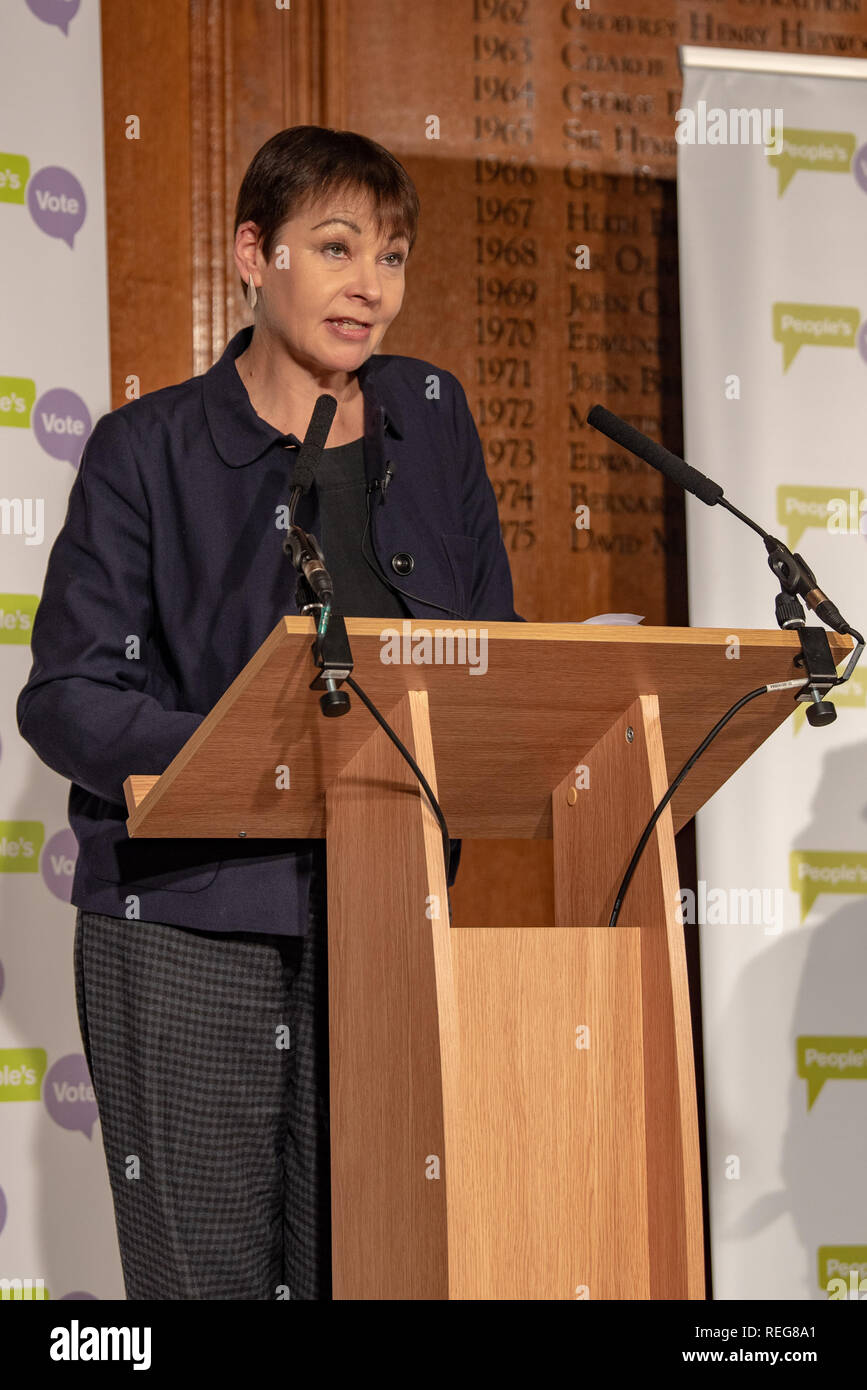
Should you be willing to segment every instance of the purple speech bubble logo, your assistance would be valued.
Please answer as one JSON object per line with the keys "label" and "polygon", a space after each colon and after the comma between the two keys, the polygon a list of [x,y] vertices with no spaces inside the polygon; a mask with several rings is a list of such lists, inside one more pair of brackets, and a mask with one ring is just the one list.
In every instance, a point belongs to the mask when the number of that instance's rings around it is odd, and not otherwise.
{"label": "purple speech bubble logo", "polygon": [[30,178],[27,190],[28,207],[34,221],[47,235],[64,240],[72,250],[74,237],[82,225],[86,214],[86,200],[82,186],[72,173],[58,166],[46,166]]}
{"label": "purple speech bubble logo", "polygon": [[5,1224],[8,1210],[6,1197],[2,1188],[0,1188],[0,1232],[1,1234]]}
{"label": "purple speech bubble logo", "polygon": [[80,6],[80,0],[26,0],[27,6],[36,18],[60,28],[68,38],[69,25],[77,13]]}
{"label": "purple speech bubble logo", "polygon": [[47,842],[43,848],[40,867],[45,884],[55,897],[66,902],[70,902],[73,879],[78,850],[77,840],[72,830],[67,828],[56,833]]}
{"label": "purple speech bubble logo", "polygon": [[867,142],[855,152],[852,162],[852,171],[859,186],[867,194]]}
{"label": "purple speech bubble logo", "polygon": [[86,442],[92,428],[90,414],[83,400],[74,392],[65,388],[53,388],[42,395],[34,406],[32,424],[37,439],[42,448],[54,458],[66,460],[77,468]]}
{"label": "purple speech bubble logo", "polygon": [[72,1291],[62,1296],[58,1301],[79,1301],[88,1300],[99,1301],[95,1295],[85,1291]]}
{"label": "purple speech bubble logo", "polygon": [[69,1054],[59,1059],[50,1069],[43,1084],[43,1100],[48,1112],[58,1125],[69,1130],[79,1130],[91,1140],[93,1126],[98,1116],[96,1101],[84,1054]]}

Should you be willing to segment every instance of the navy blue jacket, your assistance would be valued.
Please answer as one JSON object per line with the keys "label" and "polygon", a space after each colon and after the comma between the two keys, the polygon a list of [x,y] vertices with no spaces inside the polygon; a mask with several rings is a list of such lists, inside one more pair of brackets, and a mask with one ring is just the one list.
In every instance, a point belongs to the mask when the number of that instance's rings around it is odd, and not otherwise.
{"label": "navy blue jacket", "polygon": [[[311,869],[325,842],[312,840],[129,839],[122,785],[129,773],[161,774],[283,615],[296,612],[294,571],[282,548],[286,533],[275,521],[287,498],[297,436],[282,434],[255,413],[233,360],[249,345],[251,327],[234,336],[219,361],[205,374],[145,395],[101,417],[92,431],[71,489],[65,522],[52,548],[32,634],[33,668],[16,704],[19,732],[45,763],[72,783],[68,815],[79,846],[71,902],[87,910],[209,930],[302,935],[306,932]],[[466,395],[455,376],[420,359],[374,354],[358,369],[364,400],[364,458],[368,484],[383,480],[389,460],[394,464],[384,503],[372,505],[372,544],[380,565],[415,619],[524,621],[514,612],[512,582],[494,495]],[[298,505],[296,522],[318,535],[316,486]]]}

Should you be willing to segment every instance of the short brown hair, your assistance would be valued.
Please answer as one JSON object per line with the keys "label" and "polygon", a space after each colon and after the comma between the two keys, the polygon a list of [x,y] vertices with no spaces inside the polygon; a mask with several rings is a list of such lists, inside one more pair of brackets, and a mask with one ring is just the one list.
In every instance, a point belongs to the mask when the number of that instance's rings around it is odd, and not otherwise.
{"label": "short brown hair", "polygon": [[235,210],[234,231],[244,222],[253,221],[259,228],[266,263],[271,257],[277,232],[286,220],[294,216],[308,199],[348,190],[366,192],[372,197],[377,233],[407,236],[410,251],[416,239],[419,213],[419,197],[412,181],[400,162],[378,143],[358,133],[310,125],[299,125],[277,132],[257,151],[246,171],[239,190]]}

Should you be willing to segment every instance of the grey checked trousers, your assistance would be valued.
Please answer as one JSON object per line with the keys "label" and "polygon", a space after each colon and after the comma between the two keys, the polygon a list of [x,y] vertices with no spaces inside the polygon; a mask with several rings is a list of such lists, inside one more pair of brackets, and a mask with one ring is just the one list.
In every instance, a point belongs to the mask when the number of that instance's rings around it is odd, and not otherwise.
{"label": "grey checked trousers", "polygon": [[218,1300],[331,1299],[326,916],[323,878],[314,872],[308,933],[303,937],[215,933],[77,910],[74,947],[75,988],[80,1028],[99,1113],[127,1298],[138,1300]]}

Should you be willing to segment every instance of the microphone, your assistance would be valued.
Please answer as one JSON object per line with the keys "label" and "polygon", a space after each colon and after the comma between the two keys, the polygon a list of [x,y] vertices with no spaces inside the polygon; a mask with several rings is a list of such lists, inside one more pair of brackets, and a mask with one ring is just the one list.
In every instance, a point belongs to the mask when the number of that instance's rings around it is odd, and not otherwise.
{"label": "microphone", "polygon": [[321,458],[337,408],[337,398],[324,393],[317,398],[304,439],[297,455],[291,485],[293,489],[298,488],[302,495],[307,493],[313,481],[316,468]]}
{"label": "microphone", "polygon": [[646,436],[602,406],[597,404],[587,414],[587,423],[670,478],[674,483],[697,497],[708,505],[715,505],[724,496],[722,487],[653,440]]}
{"label": "microphone", "polygon": [[324,555],[315,537],[302,531],[300,527],[293,526],[284,545],[284,551],[291,556],[295,568],[307,581],[316,599],[324,605],[332,602],[334,596],[333,583],[324,563]]}
{"label": "microphone", "polygon": [[337,408],[337,399],[326,392],[317,398],[305,436],[296,459],[292,477],[288,534],[283,546],[284,552],[291,557],[294,568],[303,576],[315,598],[325,607],[334,601],[333,583],[325,565],[323,552],[316,538],[308,534],[293,521],[299,497],[306,494],[312,485],[316,468],[320,461]]}
{"label": "microphone", "polygon": [[815,576],[800,554],[791,552],[783,542],[769,534],[725,499],[721,486],[602,406],[597,404],[588,412],[587,422],[614,442],[645,461],[685,490],[709,505],[720,503],[763,538],[770,567],[779,581],[783,592],[793,597],[800,596],[825,624],[839,633],[851,635],[853,631],[836,606],[819,587]]}
{"label": "microphone", "polygon": [[390,483],[396,472],[396,465],[394,461],[388,459],[384,477],[381,487],[381,503],[384,504],[387,490]]}

